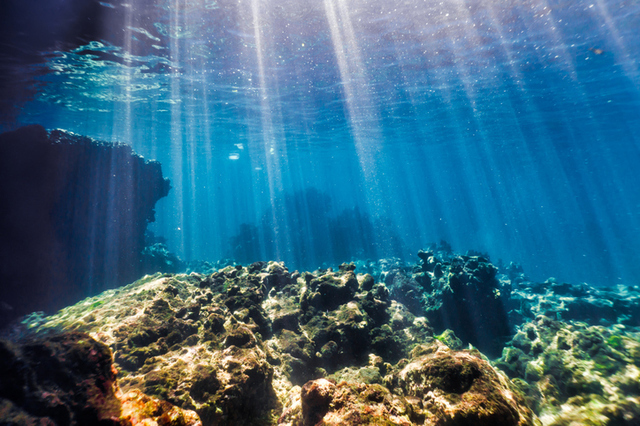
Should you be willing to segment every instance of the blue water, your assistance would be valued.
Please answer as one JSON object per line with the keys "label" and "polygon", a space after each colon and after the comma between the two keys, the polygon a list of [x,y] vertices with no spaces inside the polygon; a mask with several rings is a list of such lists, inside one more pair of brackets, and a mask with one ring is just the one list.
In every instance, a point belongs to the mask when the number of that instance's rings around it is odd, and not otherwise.
{"label": "blue water", "polygon": [[101,139],[128,142],[140,155],[159,160],[174,189],[157,204],[153,233],[166,238],[168,247],[186,260],[232,258],[244,263],[262,259],[284,259],[291,268],[311,269],[357,258],[403,257],[414,261],[417,250],[444,239],[457,251],[473,250],[487,253],[494,262],[520,262],[531,279],[551,278],[602,285],[640,283],[640,140],[640,3],[633,1],[386,1],[146,0],[89,2],[53,0],[46,6],[11,0],[3,3],[1,39],[2,131],[33,122]]}

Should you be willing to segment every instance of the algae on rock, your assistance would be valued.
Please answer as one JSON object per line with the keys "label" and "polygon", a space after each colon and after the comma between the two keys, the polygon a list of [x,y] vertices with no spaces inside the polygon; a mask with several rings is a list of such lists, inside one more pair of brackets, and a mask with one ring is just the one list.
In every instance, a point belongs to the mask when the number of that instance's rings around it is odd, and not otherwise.
{"label": "algae on rock", "polygon": [[[368,275],[356,274],[354,264],[343,264],[337,271],[291,272],[280,262],[259,262],[248,266],[230,265],[209,274],[155,274],[117,290],[111,290],[34,322],[34,328],[87,333],[113,350],[119,385],[135,409],[145,397],[164,402],[186,412],[194,412],[204,425],[269,425],[296,426],[317,424],[422,425],[464,424],[517,425],[560,425],[573,420],[595,425],[599,419],[609,419],[604,424],[632,424],[637,418],[640,346],[638,335],[621,325],[610,326],[562,323],[543,316],[518,325],[495,368],[482,353],[460,338],[457,330],[443,330],[436,336],[429,320],[393,298],[403,286],[426,278],[396,281],[401,271],[375,275],[393,277],[390,287]],[[482,286],[502,303],[510,293],[495,295],[494,288],[505,289],[512,285],[504,274],[497,277],[481,258],[469,256],[458,258],[461,292],[469,285]],[[436,257],[422,253],[431,284],[440,283],[457,257],[450,253],[438,276]]]}

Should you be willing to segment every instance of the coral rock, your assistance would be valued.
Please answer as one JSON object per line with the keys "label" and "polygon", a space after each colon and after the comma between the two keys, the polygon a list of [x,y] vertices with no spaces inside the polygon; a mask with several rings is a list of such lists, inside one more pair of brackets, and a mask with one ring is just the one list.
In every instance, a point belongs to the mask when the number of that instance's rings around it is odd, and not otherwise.
{"label": "coral rock", "polygon": [[417,356],[398,373],[398,384],[408,399],[418,401],[414,405],[415,412],[423,416],[425,425],[442,426],[446,425],[503,426],[521,426],[533,424],[533,415],[526,405],[522,396],[510,385],[509,380],[476,354],[466,351],[454,351],[438,342],[431,347],[417,347],[413,353]]}
{"label": "coral rock", "polygon": [[329,409],[335,389],[335,384],[325,379],[320,379],[308,382],[303,387],[301,392],[303,424],[306,426],[311,426],[316,425],[322,419]]}
{"label": "coral rock", "polygon": [[497,365],[511,376],[524,382],[522,386],[527,393],[532,407],[539,413],[543,424],[556,426],[568,424],[595,425],[640,425],[640,351],[640,335],[621,326],[605,327],[580,323],[568,324],[540,315],[534,321],[523,324],[504,352]]}
{"label": "coral rock", "polygon": [[182,409],[165,401],[146,395],[139,391],[134,389],[122,396],[122,418],[129,422],[133,426],[145,426],[155,424],[165,426],[203,426],[198,416],[194,411]]}
{"label": "coral rock", "polygon": [[71,332],[42,337],[30,338],[16,345],[0,340],[0,420],[5,424],[29,424],[28,418],[35,423],[54,425],[84,425],[95,424],[126,425],[119,420],[122,405],[117,397],[116,371],[112,367],[112,356],[108,347],[83,333]]}
{"label": "coral rock", "polygon": [[335,383],[325,379],[318,379],[307,383],[303,386],[301,394],[302,414],[301,426],[313,426],[317,425],[330,426],[353,425],[391,425],[408,426],[412,425],[408,415],[409,406],[404,398],[391,394],[387,388],[377,384],[367,384],[348,382]]}

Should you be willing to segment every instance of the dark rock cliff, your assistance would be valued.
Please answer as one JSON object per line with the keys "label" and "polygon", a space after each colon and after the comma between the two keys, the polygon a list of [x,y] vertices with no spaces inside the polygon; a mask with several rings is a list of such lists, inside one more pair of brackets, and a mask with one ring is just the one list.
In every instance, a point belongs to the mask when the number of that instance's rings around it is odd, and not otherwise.
{"label": "dark rock cliff", "polygon": [[148,223],[154,221],[154,206],[159,199],[167,195],[170,188],[168,179],[163,178],[160,163],[145,160],[126,145],[99,142],[59,130],[48,132],[40,126],[33,125],[0,135],[0,327],[19,316],[38,310],[51,312],[85,297],[137,279],[143,270],[143,250],[145,246],[145,231]]}

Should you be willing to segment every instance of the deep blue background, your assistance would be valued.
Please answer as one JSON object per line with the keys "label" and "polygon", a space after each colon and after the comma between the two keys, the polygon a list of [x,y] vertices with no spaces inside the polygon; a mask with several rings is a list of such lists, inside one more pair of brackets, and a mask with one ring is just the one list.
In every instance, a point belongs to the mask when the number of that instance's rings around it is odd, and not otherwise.
{"label": "deep blue background", "polygon": [[596,284],[640,284],[640,151],[639,4],[628,1],[462,1],[426,2],[322,1],[132,1],[129,6],[116,2],[61,2],[36,15],[23,12],[34,4],[10,1],[3,3],[2,117],[4,130],[35,121],[49,128],[60,127],[93,137],[130,143],[138,153],[161,162],[175,189],[158,204],[154,233],[167,237],[169,248],[188,259],[217,259],[231,256],[243,262],[261,259],[283,259],[293,268],[313,268],[358,257],[402,256],[414,260],[417,250],[444,239],[457,251],[476,250],[488,253],[493,260],[519,261],[530,276]]}

